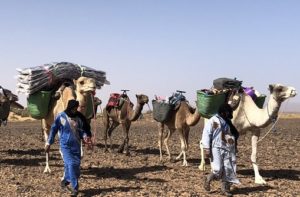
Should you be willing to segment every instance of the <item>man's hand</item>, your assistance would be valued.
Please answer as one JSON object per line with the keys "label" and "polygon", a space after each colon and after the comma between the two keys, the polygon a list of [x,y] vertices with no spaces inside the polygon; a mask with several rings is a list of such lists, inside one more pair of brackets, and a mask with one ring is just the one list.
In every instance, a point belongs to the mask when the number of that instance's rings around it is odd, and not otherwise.
{"label": "man's hand", "polygon": [[211,153],[210,149],[204,149],[204,154],[205,158],[210,158],[211,157]]}
{"label": "man's hand", "polygon": [[45,147],[45,152],[48,153],[49,153],[50,149],[50,145],[48,144],[46,144]]}
{"label": "man's hand", "polygon": [[84,144],[86,144],[88,149],[91,150],[93,147],[92,141],[90,137],[84,137],[83,140]]}
{"label": "man's hand", "polygon": [[230,138],[227,140],[228,144],[233,145],[234,143],[234,139]]}

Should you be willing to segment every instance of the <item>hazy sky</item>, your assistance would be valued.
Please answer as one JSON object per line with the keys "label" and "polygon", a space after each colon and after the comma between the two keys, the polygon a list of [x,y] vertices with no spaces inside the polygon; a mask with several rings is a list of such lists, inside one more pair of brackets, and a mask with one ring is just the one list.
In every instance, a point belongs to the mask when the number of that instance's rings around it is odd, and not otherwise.
{"label": "hazy sky", "polygon": [[[155,94],[159,95],[168,96],[177,89],[185,90],[187,98],[192,102],[196,99],[196,90],[211,87],[213,79],[220,77],[236,77],[243,81],[243,86],[253,86],[262,93],[268,94],[267,86],[272,83],[279,83],[294,86],[299,93],[300,85],[299,73],[300,59],[300,1],[285,0],[245,1],[219,1],[147,0],[122,0],[116,1],[84,0],[25,0],[0,0],[0,67],[1,71],[0,85],[15,91],[17,68],[31,67],[51,62],[67,61],[84,65],[105,71],[111,84],[96,92],[106,105],[110,92],[117,92],[121,89],[129,89],[131,98],[136,93],[146,93],[152,100]],[[300,103],[300,95],[292,99],[289,103]],[[25,104],[26,96],[19,95],[21,103]]]}

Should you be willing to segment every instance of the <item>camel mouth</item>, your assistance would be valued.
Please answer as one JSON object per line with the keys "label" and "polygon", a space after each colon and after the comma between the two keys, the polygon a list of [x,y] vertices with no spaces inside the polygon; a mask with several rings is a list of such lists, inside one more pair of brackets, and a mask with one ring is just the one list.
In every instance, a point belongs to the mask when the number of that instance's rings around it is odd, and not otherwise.
{"label": "camel mouth", "polygon": [[290,95],[291,97],[295,97],[297,94],[296,90],[292,90]]}
{"label": "camel mouth", "polygon": [[91,93],[95,92],[96,88],[94,87],[88,87],[85,91],[85,92],[90,93]]}

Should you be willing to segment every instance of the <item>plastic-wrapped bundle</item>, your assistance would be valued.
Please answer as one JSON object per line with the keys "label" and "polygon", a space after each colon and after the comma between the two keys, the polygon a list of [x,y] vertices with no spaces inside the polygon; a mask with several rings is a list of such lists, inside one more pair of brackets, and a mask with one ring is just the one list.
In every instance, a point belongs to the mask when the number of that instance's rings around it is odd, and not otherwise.
{"label": "plastic-wrapped bundle", "polygon": [[71,63],[67,62],[61,62],[57,63],[45,64],[41,66],[33,67],[22,69],[16,69],[19,73],[18,77],[17,90],[18,92],[28,94],[32,94],[41,90],[49,90],[53,88],[59,81],[67,79],[70,80],[77,79],[81,76],[92,78],[96,79],[96,88],[99,89],[105,84],[111,84],[107,81],[105,72],[93,69],[89,67]]}

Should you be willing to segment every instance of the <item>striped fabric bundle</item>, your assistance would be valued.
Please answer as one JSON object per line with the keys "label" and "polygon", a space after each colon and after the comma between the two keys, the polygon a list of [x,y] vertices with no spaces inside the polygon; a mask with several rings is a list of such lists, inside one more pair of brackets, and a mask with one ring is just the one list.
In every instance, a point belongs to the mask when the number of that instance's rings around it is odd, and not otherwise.
{"label": "striped fabric bundle", "polygon": [[24,93],[28,95],[32,94],[41,90],[51,90],[57,84],[61,81],[66,80],[70,80],[77,79],[81,76],[87,77],[95,79],[97,89],[100,89],[104,84],[109,85],[109,81],[107,81],[105,72],[101,71],[85,66],[77,64],[66,62],[62,62],[56,63],[45,64],[41,66],[33,67],[22,69],[17,69],[18,73],[17,92],[20,93]]}

